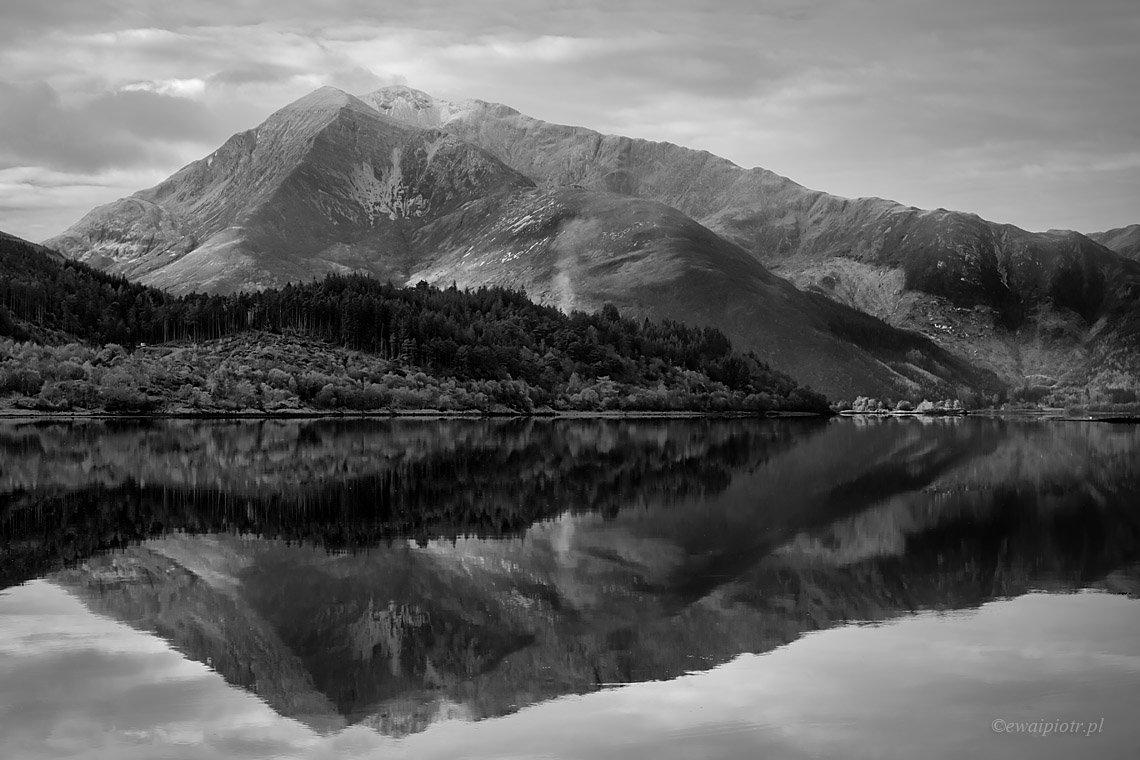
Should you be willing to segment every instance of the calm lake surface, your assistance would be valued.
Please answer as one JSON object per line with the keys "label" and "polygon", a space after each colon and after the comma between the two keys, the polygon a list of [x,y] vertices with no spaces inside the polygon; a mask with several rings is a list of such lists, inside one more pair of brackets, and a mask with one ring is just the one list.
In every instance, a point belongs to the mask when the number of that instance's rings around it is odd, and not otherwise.
{"label": "calm lake surface", "polygon": [[713,420],[114,422],[0,424],[0,758],[695,758],[1140,757],[1140,426],[965,419],[862,421]]}

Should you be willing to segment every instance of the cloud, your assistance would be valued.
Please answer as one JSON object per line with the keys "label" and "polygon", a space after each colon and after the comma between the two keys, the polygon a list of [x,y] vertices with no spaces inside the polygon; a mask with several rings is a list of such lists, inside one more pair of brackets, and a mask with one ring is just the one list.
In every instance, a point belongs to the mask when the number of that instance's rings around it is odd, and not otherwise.
{"label": "cloud", "polygon": [[31,164],[59,170],[92,170],[110,167],[128,167],[171,157],[170,145],[183,141],[205,141],[218,137],[208,113],[201,105],[185,98],[139,89],[107,93],[77,105],[66,105],[54,89],[45,83],[23,86],[0,82],[0,100],[6,105],[0,112],[0,169]]}
{"label": "cloud", "polygon": [[206,82],[198,78],[183,79],[149,80],[130,83],[122,87],[121,92],[148,92],[175,97],[192,98],[204,94]]}
{"label": "cloud", "polygon": [[[214,0],[177,4],[129,0],[9,0],[0,11],[0,70],[11,84],[0,92],[4,122],[20,121],[6,112],[29,104],[82,118],[97,93],[141,92],[196,102],[215,131],[196,135],[204,155],[228,134],[254,126],[272,111],[324,83],[359,93],[400,81],[450,99],[476,97],[505,103],[540,118],[707,149],[745,165],[762,165],[808,185],[846,195],[881,195],[917,205],[950,206],[965,198],[984,215],[1029,226],[1112,227],[1135,220],[1135,195],[1121,197],[1119,176],[1099,191],[1097,180],[1048,171],[1063,155],[1103,167],[1140,144],[1140,103],[1130,95],[1140,62],[1140,11],[1133,0],[994,2],[990,0],[727,0],[713,8],[676,0],[548,4],[540,9],[523,0],[426,1],[415,3],[333,0],[317,8],[302,0]],[[164,165],[169,174],[189,154],[164,148],[150,128],[134,151],[124,146],[134,131],[112,119],[110,137],[76,135],[67,127],[4,134],[4,147],[46,167]],[[1032,196],[1018,201],[1005,181],[1007,164],[1042,167]],[[196,130],[202,121],[180,102],[170,104]],[[975,171],[968,179],[959,172],[963,155]],[[984,161],[1001,154],[989,176]],[[159,117],[143,114],[139,120],[157,126]]]}
{"label": "cloud", "polygon": [[208,85],[221,87],[251,85],[278,84],[289,81],[303,74],[303,70],[290,66],[252,61],[212,73],[206,81]]}
{"label": "cloud", "polygon": [[[922,757],[934,748],[997,740],[989,732],[990,721],[1104,717],[1105,734],[1079,740],[1094,757],[1135,743],[1133,698],[1140,669],[1140,650],[1132,633],[1140,621],[1136,601],[1110,594],[1033,594],[954,614],[924,613],[873,626],[857,625],[817,632],[763,655],[746,654],[715,668],[666,681],[648,681],[524,706],[509,716],[479,721],[446,720],[403,739],[392,739],[357,724],[324,736],[273,712],[266,703],[177,652],[166,641],[86,610],[80,601],[43,579],[0,592],[0,737],[0,756],[30,758],[73,756],[105,758],[276,756],[317,760],[324,758],[453,759],[458,748],[469,758],[514,758],[547,756],[592,757],[615,754],[653,758],[843,756],[854,746],[882,756]],[[1074,744],[1025,738],[1038,755],[1069,758]]]}
{"label": "cloud", "polygon": [[56,234],[97,206],[130,194],[141,188],[153,186],[169,174],[169,167],[163,166],[92,171],[60,172],[37,166],[0,169],[0,229],[33,240],[43,240]]}
{"label": "cloud", "polygon": [[257,697],[228,687],[217,674],[197,662],[189,661],[160,639],[87,611],[78,600],[43,579],[0,592],[0,723],[6,728],[0,735],[0,756],[30,758],[67,756],[97,758],[149,758],[162,746],[166,755],[193,746],[202,750],[194,756],[224,758],[239,748],[291,749],[308,743],[312,733],[295,722],[275,715]]}

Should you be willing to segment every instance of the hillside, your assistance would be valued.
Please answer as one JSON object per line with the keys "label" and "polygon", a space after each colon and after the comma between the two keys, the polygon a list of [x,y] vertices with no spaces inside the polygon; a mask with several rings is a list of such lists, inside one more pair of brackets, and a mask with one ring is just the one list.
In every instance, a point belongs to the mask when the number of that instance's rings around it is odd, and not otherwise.
{"label": "hillside", "polygon": [[203,412],[424,409],[532,412],[537,408],[568,410],[826,411],[826,400],[749,354],[735,352],[724,335],[712,329],[626,319],[611,304],[596,314],[562,312],[535,304],[512,289],[399,288],[357,275],[235,296],[171,295],[52,255],[8,236],[0,244],[0,404],[46,411],[94,410]]}
{"label": "hillside", "polygon": [[464,287],[491,285],[521,287],[535,299],[566,309],[596,310],[611,302],[626,314],[717,327],[741,348],[755,351],[762,359],[834,397],[842,396],[852,388],[871,387],[900,395],[933,393],[941,386],[997,391],[994,377],[979,371],[918,335],[895,330],[878,320],[816,295],[805,293],[765,269],[744,251],[666,205],[606,192],[563,188],[546,191],[532,190],[473,203],[422,228],[414,238],[424,251],[436,251],[412,277],[438,283],[455,282]]}
{"label": "hillside", "polygon": [[1140,224],[1135,224],[1099,233],[1090,233],[1088,237],[1123,256],[1135,260],[1140,260]]}
{"label": "hillside", "polygon": [[463,111],[439,105],[419,119],[402,98],[392,99],[386,116],[354,97],[326,87],[277,112],[258,128],[235,136],[214,154],[181,170],[160,185],[94,211],[51,243],[69,257],[174,293],[251,291],[350,271],[405,285],[425,279],[435,284],[520,286],[532,299],[550,306],[595,310],[610,301],[627,314],[720,329],[741,349],[829,395],[953,396],[1002,390],[997,378],[938,348],[932,342],[788,285],[742,249],[671,208],[604,191],[566,188],[545,193],[534,190],[532,180],[449,131],[421,127],[425,121],[442,121]]}
{"label": "hillside", "polygon": [[395,118],[426,127],[438,127],[483,148],[545,189],[573,184],[661,202],[683,212],[718,235],[743,247],[776,273],[799,285],[900,327],[921,332],[968,362],[993,370],[1014,385],[1039,382],[1072,388],[1083,385],[1107,350],[1114,365],[1135,367],[1136,357],[1088,345],[1138,307],[1116,299],[1116,286],[1140,282],[1140,270],[1101,244],[1076,233],[1033,233],[945,209],[927,211],[876,198],[847,199],[808,189],[762,168],[744,169],[723,158],[670,144],[601,134],[588,129],[542,122],[499,104],[474,101],[447,103],[406,87],[392,87],[363,96],[363,100]]}

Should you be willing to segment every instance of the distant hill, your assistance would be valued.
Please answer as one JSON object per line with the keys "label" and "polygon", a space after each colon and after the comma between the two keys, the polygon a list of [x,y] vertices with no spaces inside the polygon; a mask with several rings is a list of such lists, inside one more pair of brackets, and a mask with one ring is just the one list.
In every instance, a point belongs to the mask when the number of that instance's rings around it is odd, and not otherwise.
{"label": "distant hill", "polygon": [[[742,349],[755,351],[762,360],[829,395],[951,396],[978,390],[988,395],[1001,389],[1000,380],[919,336],[897,330],[875,318],[789,286],[743,249],[672,208],[600,189],[536,187],[530,176],[449,130],[462,108],[426,101],[403,89],[383,113],[366,102],[325,87],[277,112],[256,129],[236,135],[215,153],[188,166],[159,185],[93,211],[50,243],[70,257],[178,294],[196,291],[223,293],[263,289],[337,273],[358,272],[405,285],[424,279],[436,284],[519,286],[543,305],[593,310],[612,302],[624,313],[721,329]],[[437,121],[449,128],[420,128]]]}
{"label": "distant hill", "polygon": [[1140,260],[1140,224],[1135,224],[1099,233],[1090,233],[1088,237],[1125,257],[1135,260]]}

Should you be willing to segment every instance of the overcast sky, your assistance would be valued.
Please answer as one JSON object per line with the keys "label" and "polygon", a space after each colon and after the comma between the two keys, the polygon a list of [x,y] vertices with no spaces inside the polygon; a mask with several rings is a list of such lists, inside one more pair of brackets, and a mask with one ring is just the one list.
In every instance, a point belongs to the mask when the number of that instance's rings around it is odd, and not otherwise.
{"label": "overcast sky", "polygon": [[808,186],[847,196],[878,195],[918,206],[967,210],[1032,229],[1069,228],[1091,231],[1140,222],[1140,6],[1139,0],[688,0],[454,0],[325,0],[195,0],[177,4],[147,0],[0,0],[0,229],[36,240],[56,234],[94,206],[151,185],[293,99],[325,83],[361,93],[389,83],[403,83],[445,98],[501,101],[539,118],[710,150],[745,166],[764,166]]}

